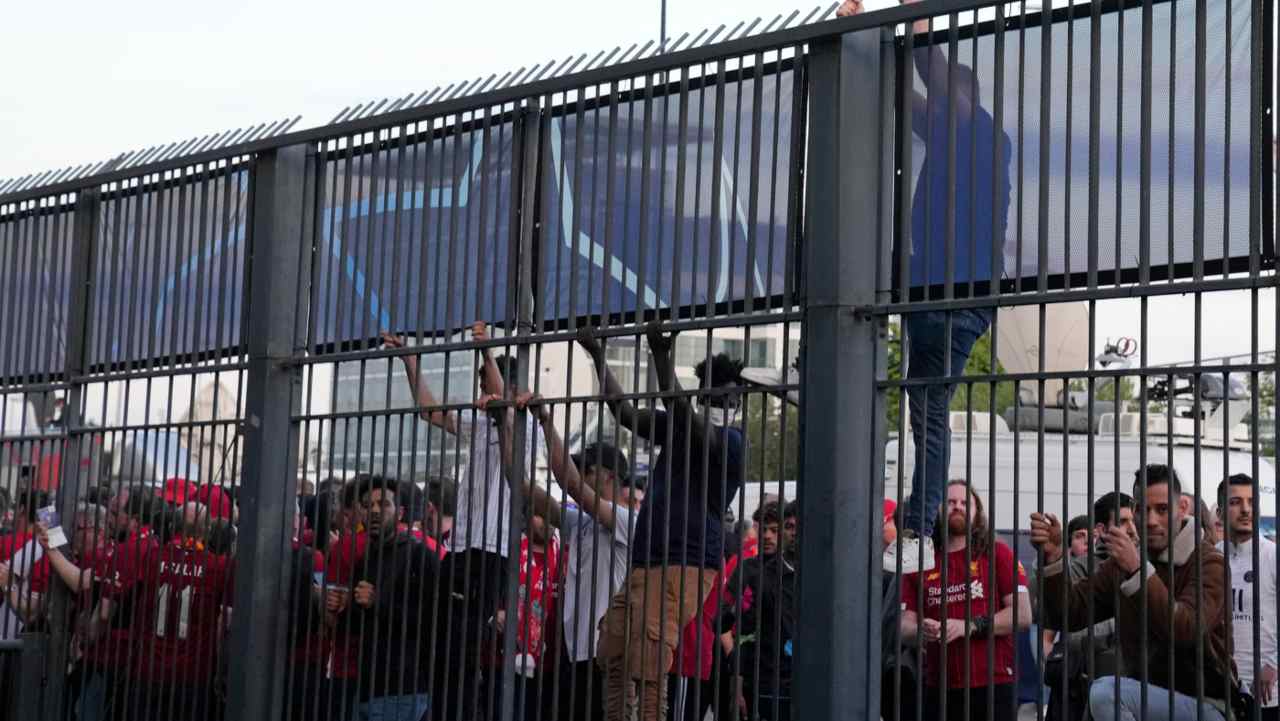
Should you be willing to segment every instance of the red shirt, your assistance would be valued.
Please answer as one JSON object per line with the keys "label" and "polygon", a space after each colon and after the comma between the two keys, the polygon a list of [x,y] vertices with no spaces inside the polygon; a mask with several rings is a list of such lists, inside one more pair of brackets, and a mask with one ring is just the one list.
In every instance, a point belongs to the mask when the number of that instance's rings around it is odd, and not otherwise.
{"label": "red shirt", "polygon": [[[364,555],[367,542],[367,532],[344,533],[337,544],[330,545],[324,564],[324,569],[326,584],[346,586],[350,590],[354,585],[354,573],[355,565]],[[331,647],[327,672],[329,678],[357,678],[359,670],[360,639],[340,626],[334,634],[334,640]]]}
{"label": "red shirt", "polygon": [[91,582],[91,587],[88,591],[81,593],[77,600],[80,610],[88,611],[96,607],[99,600],[102,596],[105,585],[110,581],[112,574],[111,566],[114,554],[114,544],[108,542],[107,545],[86,552],[83,557],[77,559],[78,566],[89,575]]}
{"label": "red shirt", "polygon": [[554,623],[556,617],[554,593],[559,571],[559,542],[554,538],[550,539],[544,551],[530,550],[528,537],[523,537],[521,543],[521,553],[519,561],[519,595],[522,602],[519,607],[516,628],[518,649],[540,659],[545,648],[544,627],[549,619]]}
{"label": "red shirt", "polygon": [[[997,541],[994,548],[996,593],[988,592],[991,575],[991,558],[985,555],[973,559],[966,566],[966,550],[952,551],[947,558],[947,587],[945,604],[942,589],[942,556],[937,551],[935,568],[922,574],[904,575],[902,583],[902,598],[906,609],[919,614],[921,620],[965,619],[967,606],[970,620],[1004,609],[1004,597],[1026,590],[1027,579],[1024,570],[1007,544]],[[966,656],[966,638],[958,639],[947,647],[947,683],[949,688],[982,687],[990,681],[999,684],[1015,682],[1014,654],[1015,636],[1007,635],[992,639],[971,639],[967,641],[968,651]],[[941,682],[942,644],[925,643],[925,678],[929,686],[939,686]],[[994,644],[995,673],[988,670],[988,644]],[[919,590],[923,574],[925,612],[919,611]],[[966,685],[966,663],[969,670],[969,681]]]}
{"label": "red shirt", "polygon": [[[9,562],[35,537],[31,532],[15,532],[0,536],[0,561]],[[50,567],[47,555],[44,554],[43,549],[39,549],[40,557],[32,566],[30,572],[30,590],[34,593],[42,594],[47,592],[49,583]],[[33,548],[38,547],[33,543]]]}
{"label": "red shirt", "polygon": [[223,610],[230,605],[229,590],[230,564],[227,557],[213,554],[196,545],[177,540],[159,551],[146,566],[140,589],[142,596],[136,607],[135,630],[139,647],[134,670],[140,679],[192,683],[208,683],[216,671],[218,649],[221,643]]}
{"label": "red shirt", "polygon": [[705,599],[701,613],[687,623],[682,632],[681,642],[680,675],[686,678],[710,679],[713,663],[713,658],[717,655],[714,651],[719,633],[712,627],[721,604],[731,605],[736,601],[726,587],[726,579],[731,578],[740,558],[735,554],[726,561],[723,571],[718,573],[711,591]]}
{"label": "red shirt", "polygon": [[104,668],[114,668],[128,663],[133,645],[133,634],[130,626],[134,613],[133,605],[138,599],[134,591],[152,554],[156,551],[158,543],[148,530],[143,530],[122,543],[111,544],[94,565],[95,585],[100,598],[111,602],[116,607],[105,634],[85,649],[85,658],[92,665]]}

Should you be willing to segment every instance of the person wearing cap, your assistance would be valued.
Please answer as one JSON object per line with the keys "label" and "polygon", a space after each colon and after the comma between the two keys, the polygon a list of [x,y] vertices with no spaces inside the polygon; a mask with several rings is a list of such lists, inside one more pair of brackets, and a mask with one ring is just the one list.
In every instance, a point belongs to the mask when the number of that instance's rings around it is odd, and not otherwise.
{"label": "person wearing cap", "polygon": [[[542,428],[551,473],[573,503],[557,501],[550,493],[526,481],[523,488],[531,503],[531,511],[560,528],[569,547],[561,603],[563,629],[557,694],[545,694],[546,718],[561,717],[587,720],[604,719],[604,680],[600,668],[594,664],[597,628],[614,594],[626,580],[636,511],[624,501],[622,491],[630,477],[630,461],[621,449],[603,442],[590,445],[577,454],[568,455],[549,408],[537,394],[526,393],[516,396],[515,408],[528,410]],[[505,420],[499,424],[502,453],[510,455],[512,412],[494,414]],[[485,408],[489,399],[482,399],[479,406]]]}

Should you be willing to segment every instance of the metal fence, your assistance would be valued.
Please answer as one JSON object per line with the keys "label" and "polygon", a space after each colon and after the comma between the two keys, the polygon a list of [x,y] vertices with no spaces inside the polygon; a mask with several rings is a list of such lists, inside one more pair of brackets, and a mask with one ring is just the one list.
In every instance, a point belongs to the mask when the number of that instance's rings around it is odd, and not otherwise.
{"label": "metal fence", "polygon": [[[1242,689],[1261,701],[1275,662],[1275,481],[1274,4],[1268,0],[1082,2],[1044,10],[986,0],[935,0],[823,23],[834,8],[672,43],[547,66],[343,112],[331,125],[291,133],[292,122],[204,138],[0,186],[2,463],[1,622],[7,709],[21,718],[555,719],[870,718],[1158,717],[1219,718]],[[1226,537],[1225,556],[1199,540],[1210,531]],[[1205,343],[1247,337],[1227,354]],[[1235,714],[1268,719],[1258,703]]]}

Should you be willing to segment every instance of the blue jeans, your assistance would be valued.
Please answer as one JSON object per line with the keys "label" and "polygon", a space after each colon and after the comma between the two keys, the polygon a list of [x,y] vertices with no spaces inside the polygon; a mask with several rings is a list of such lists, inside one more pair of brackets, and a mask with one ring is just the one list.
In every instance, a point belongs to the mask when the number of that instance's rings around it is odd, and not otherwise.
{"label": "blue jeans", "polygon": [[107,715],[107,679],[103,674],[96,671],[86,670],[86,678],[76,704],[76,717],[81,721],[103,721]]}
{"label": "blue jeans", "polygon": [[[907,500],[903,528],[913,530],[923,536],[930,533],[945,494],[950,458],[949,408],[956,386],[930,385],[908,387],[910,425],[915,449],[911,494]],[[908,341],[908,378],[943,377],[948,352],[950,353],[950,377],[961,376],[974,345],[990,326],[993,312],[988,309],[952,311],[950,348],[946,342],[947,312],[925,312],[906,315],[904,323]]]}
{"label": "blue jeans", "polygon": [[358,715],[361,721],[420,721],[427,713],[430,707],[428,694],[409,694],[405,695],[372,698],[367,702],[358,705]]}
{"label": "blue jeans", "polygon": [[[1118,682],[1112,675],[1095,680],[1090,689],[1090,715],[1094,721],[1136,721],[1140,718],[1142,685],[1140,681],[1129,678],[1120,678]],[[1197,721],[1197,707],[1201,708],[1203,721],[1224,721],[1225,716],[1219,709],[1206,701],[1200,701],[1190,696],[1175,693],[1172,710],[1169,703],[1168,690],[1158,686],[1147,684],[1147,710],[1145,721]],[[1117,695],[1119,699],[1119,713],[1115,712]]]}

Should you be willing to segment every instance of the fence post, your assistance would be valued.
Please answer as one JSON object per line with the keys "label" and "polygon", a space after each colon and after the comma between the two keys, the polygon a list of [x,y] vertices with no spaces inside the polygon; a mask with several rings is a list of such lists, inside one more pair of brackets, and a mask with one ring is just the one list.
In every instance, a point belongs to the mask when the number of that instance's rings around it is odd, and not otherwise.
{"label": "fence post", "polygon": [[[95,188],[80,191],[77,195],[71,243],[70,272],[64,370],[64,379],[68,386],[62,419],[64,439],[59,450],[61,460],[56,505],[63,525],[73,522],[76,502],[82,495],[81,480],[93,474],[82,475],[81,458],[86,441],[81,414],[83,402],[83,378],[88,367],[87,348],[88,320],[90,316],[93,251],[96,240],[99,209],[99,191]],[[74,595],[63,583],[50,583],[49,637],[40,652],[45,654],[44,714],[50,718],[64,718],[67,658],[72,630],[68,624]]]}
{"label": "fence post", "polygon": [[[519,164],[513,239],[515,247],[511,267],[515,272],[517,295],[514,305],[517,335],[527,337],[534,331],[534,260],[538,218],[537,189],[541,171],[541,144],[544,116],[536,104],[523,110],[519,117],[514,157]],[[523,484],[526,473],[525,462],[533,462],[522,453],[527,443],[526,436],[527,410],[516,411],[512,442],[513,454],[510,475],[508,558],[519,560],[521,539],[524,533],[525,507]],[[501,691],[496,710],[501,721],[512,720],[516,702],[516,634],[505,634],[503,648],[504,660]],[[530,364],[530,347],[526,342],[516,347],[517,378],[528,384]],[[507,563],[506,598],[516,599],[519,585],[519,563]],[[522,389],[507,387],[507,396],[512,397]]]}
{"label": "fence post", "polygon": [[796,649],[795,718],[816,721],[878,720],[881,671],[881,555],[879,502],[883,495],[883,413],[876,382],[883,369],[882,321],[869,311],[877,299],[878,276],[892,245],[885,199],[892,186],[886,163],[893,153],[891,111],[894,55],[884,51],[893,36],[878,28],[814,42],[809,53],[809,113],[804,246],[804,327],[802,427],[800,618],[829,619],[836,623],[800,624]]}
{"label": "fence post", "polygon": [[298,446],[297,426],[292,418],[300,408],[301,368],[289,362],[295,352],[302,254],[307,241],[309,147],[301,144],[265,152],[256,158],[251,183],[251,233],[247,321],[244,331],[248,354],[244,435],[244,464],[238,496],[240,514],[233,618],[230,646],[228,717],[234,719],[277,719],[283,716],[282,690],[288,611],[286,579],[290,562],[290,525],[294,511]]}

